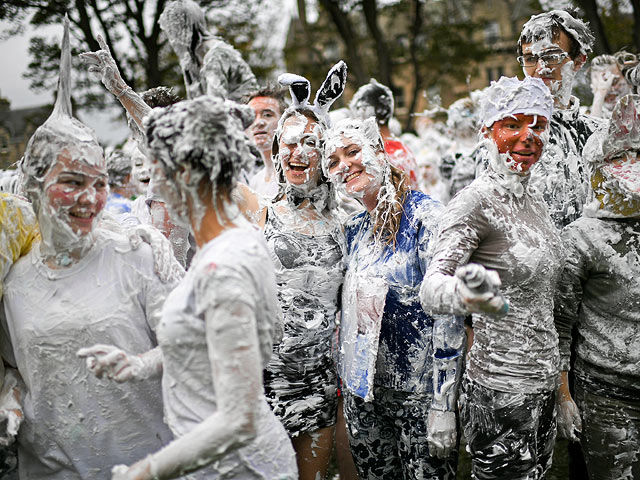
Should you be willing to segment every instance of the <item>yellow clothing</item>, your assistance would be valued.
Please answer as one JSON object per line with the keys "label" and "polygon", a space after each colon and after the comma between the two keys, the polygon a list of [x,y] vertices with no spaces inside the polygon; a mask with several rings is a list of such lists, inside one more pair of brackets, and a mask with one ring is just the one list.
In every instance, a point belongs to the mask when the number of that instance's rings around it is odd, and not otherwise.
{"label": "yellow clothing", "polygon": [[3,281],[13,263],[20,257],[26,254],[30,249],[35,239],[39,238],[39,232],[35,216],[30,204],[25,200],[18,196],[6,193],[0,192],[0,298],[2,297],[3,287]]}

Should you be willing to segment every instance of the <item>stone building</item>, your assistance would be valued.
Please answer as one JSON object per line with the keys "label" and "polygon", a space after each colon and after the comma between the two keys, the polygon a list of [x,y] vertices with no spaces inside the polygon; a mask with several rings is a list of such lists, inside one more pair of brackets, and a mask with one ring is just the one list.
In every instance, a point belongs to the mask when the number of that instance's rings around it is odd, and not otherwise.
{"label": "stone building", "polygon": [[42,124],[48,117],[51,111],[51,106],[30,107],[11,110],[10,103],[7,99],[0,97],[0,169],[4,169],[15,168],[15,164],[20,160],[26,148],[27,143],[29,139],[38,126]]}

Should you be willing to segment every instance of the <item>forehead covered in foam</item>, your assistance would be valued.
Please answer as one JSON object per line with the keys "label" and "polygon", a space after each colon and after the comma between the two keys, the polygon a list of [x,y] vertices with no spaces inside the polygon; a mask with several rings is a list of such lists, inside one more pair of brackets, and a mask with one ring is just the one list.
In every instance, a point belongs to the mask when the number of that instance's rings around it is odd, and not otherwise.
{"label": "forehead covered in foam", "polygon": [[587,24],[581,20],[574,17],[566,11],[560,10],[554,10],[533,16],[524,24],[518,44],[541,41],[547,39],[550,43],[554,34],[553,27],[559,24],[566,32],[570,36],[579,44],[580,54],[587,55],[592,51],[592,46],[595,40]]}
{"label": "forehead covered in foam", "polygon": [[28,144],[21,167],[26,180],[32,179],[39,180],[56,161],[61,152],[65,151],[67,156],[74,162],[79,162],[106,172],[106,163],[102,149],[92,129],[84,125],[74,118],[65,116],[57,116],[47,121],[37,129]]}
{"label": "forehead covered in foam", "polygon": [[342,120],[326,132],[325,149],[325,158],[327,158],[338,148],[345,146],[344,139],[348,139],[357,143],[363,146],[369,146],[376,150],[384,147],[380,134],[377,123],[374,117],[364,120],[347,118]]}
{"label": "forehead covered in foam", "polygon": [[516,78],[501,77],[497,82],[492,82],[491,86],[486,89],[481,100],[480,120],[484,126],[489,127],[495,122],[504,118],[518,114],[537,115],[550,119],[553,112],[554,100],[548,88],[540,78],[526,77],[522,82]]}

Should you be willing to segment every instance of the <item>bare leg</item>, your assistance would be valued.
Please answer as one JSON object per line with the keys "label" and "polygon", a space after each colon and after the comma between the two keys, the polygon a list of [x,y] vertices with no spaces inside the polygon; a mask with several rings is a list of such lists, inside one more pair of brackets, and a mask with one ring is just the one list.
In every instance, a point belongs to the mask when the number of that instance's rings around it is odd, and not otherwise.
{"label": "bare leg", "polygon": [[332,451],[334,431],[334,426],[320,429],[310,433],[304,433],[292,439],[292,443],[296,453],[300,480],[321,480],[325,479],[327,472]]}
{"label": "bare leg", "polygon": [[336,453],[339,472],[340,480],[358,480],[357,470],[354,463],[349,444],[346,428],[346,423],[343,410],[343,398],[341,395],[338,400],[337,421],[335,429],[335,433]]}

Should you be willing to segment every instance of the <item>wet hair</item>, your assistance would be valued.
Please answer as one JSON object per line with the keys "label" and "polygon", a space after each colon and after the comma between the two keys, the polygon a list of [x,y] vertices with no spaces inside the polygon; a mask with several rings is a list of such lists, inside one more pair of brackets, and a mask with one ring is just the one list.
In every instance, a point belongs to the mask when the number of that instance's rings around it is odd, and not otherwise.
{"label": "wet hair", "polygon": [[575,11],[554,10],[533,16],[524,25],[517,46],[518,55],[522,55],[522,43],[532,43],[547,38],[557,40],[562,32],[566,34],[570,42],[569,55],[572,60],[583,54],[588,55],[592,50],[592,46],[595,39],[587,23],[579,19]]}
{"label": "wet hair", "polygon": [[244,97],[243,101],[248,104],[252,99],[259,97],[265,97],[272,98],[276,100],[280,109],[280,115],[282,115],[288,107],[286,100],[286,95],[287,91],[284,89],[271,84],[268,84],[260,88],[251,92]]}
{"label": "wet hair", "polygon": [[[406,174],[400,169],[391,164],[385,151],[385,155],[389,170],[388,177],[388,181],[384,181],[378,196],[384,198],[377,206],[374,213],[374,222],[373,227],[374,237],[380,238],[384,244],[390,246],[395,249],[397,242],[397,237],[404,209],[404,202],[410,190]],[[390,193],[391,199],[386,195]]]}
{"label": "wet hair", "polygon": [[108,155],[106,160],[108,176],[108,182],[110,187],[120,187],[124,186],[127,177],[131,174],[132,168],[132,163],[131,158],[126,155],[121,149],[116,149]]}
{"label": "wet hair", "polygon": [[370,106],[374,110],[376,119],[380,125],[386,125],[393,115],[394,109],[394,99],[393,94],[389,88],[372,78],[369,83],[362,86],[355,93],[349,105],[352,112],[357,116],[358,104],[364,104]]}
{"label": "wet hair", "polygon": [[148,145],[151,156],[161,163],[168,180],[174,184],[185,168],[189,166],[190,180],[188,186],[197,188],[202,180],[206,180],[211,186],[213,201],[215,205],[219,194],[228,195],[235,186],[238,177],[248,159],[253,159],[250,148],[251,142],[244,133],[245,125],[253,120],[253,113],[250,107],[211,96],[202,96],[195,99],[183,101],[165,108],[152,110],[144,122]]}
{"label": "wet hair", "polygon": [[166,107],[175,104],[182,100],[181,97],[173,92],[172,88],[163,86],[159,86],[147,90],[141,93],[141,96],[144,102],[152,108],[159,107]]}

